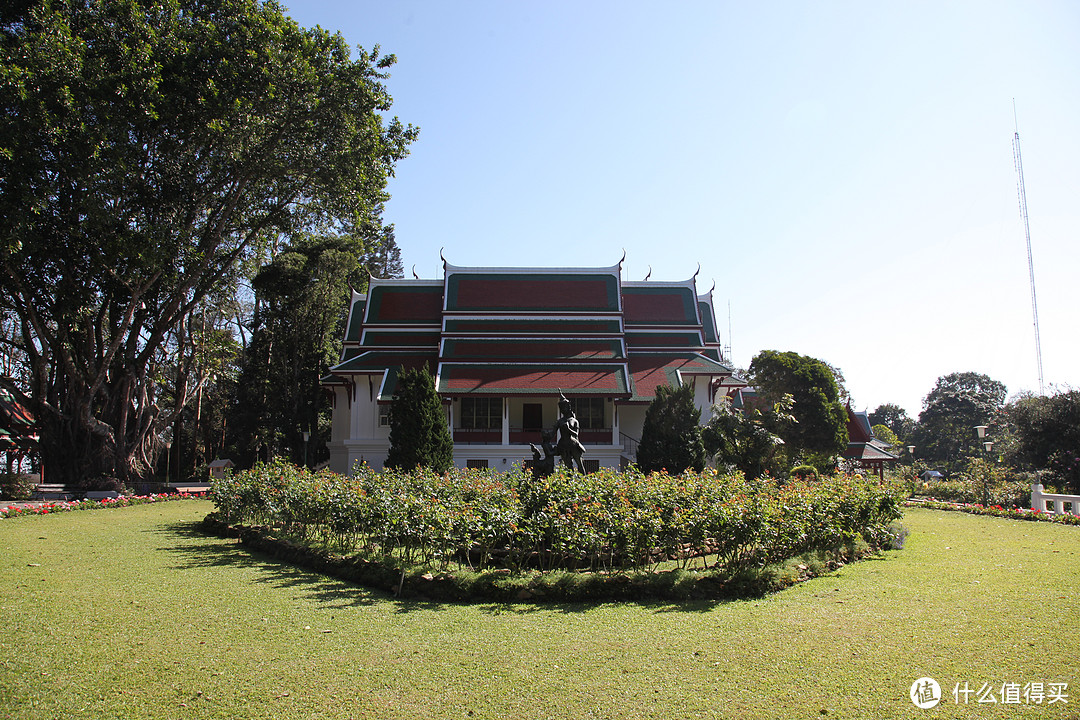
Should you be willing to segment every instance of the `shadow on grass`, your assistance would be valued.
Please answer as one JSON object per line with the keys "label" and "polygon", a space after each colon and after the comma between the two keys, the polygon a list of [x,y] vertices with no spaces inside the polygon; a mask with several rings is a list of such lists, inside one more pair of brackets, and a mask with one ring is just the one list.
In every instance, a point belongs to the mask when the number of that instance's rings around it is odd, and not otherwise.
{"label": "shadow on grass", "polygon": [[432,597],[407,584],[401,597],[387,587],[397,588],[396,580],[368,586],[349,574],[338,575],[340,567],[330,563],[311,562],[310,557],[298,552],[297,558],[281,557],[235,540],[208,533],[200,520],[159,525],[146,531],[171,539],[173,543],[160,549],[181,558],[176,570],[215,567],[233,567],[256,570],[256,581],[283,589],[298,590],[319,603],[340,608],[392,602],[394,612],[437,611],[451,606],[468,605],[490,615],[527,615],[539,613],[575,615],[605,607],[633,605],[655,613],[706,613],[724,605],[757,600],[770,593],[720,595],[715,597],[662,598],[648,592],[624,594],[617,599],[610,597],[555,598],[538,593],[514,600],[475,597],[471,599],[447,598],[444,593]]}
{"label": "shadow on grass", "polygon": [[255,581],[278,589],[299,590],[306,596],[330,608],[364,606],[394,599],[390,594],[358,585],[302,568],[287,562],[270,557],[246,547],[237,541],[209,536],[201,530],[200,521],[186,521],[160,525],[145,531],[166,539],[178,541],[157,548],[178,558],[178,563],[171,568],[180,571],[210,568],[235,568],[255,571]]}

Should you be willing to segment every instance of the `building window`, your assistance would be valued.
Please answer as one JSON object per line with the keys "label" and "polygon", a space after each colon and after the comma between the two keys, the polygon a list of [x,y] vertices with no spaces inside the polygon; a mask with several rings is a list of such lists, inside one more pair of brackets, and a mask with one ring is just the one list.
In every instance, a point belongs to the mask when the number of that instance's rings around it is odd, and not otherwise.
{"label": "building window", "polygon": [[488,459],[466,459],[466,467],[469,469],[488,469]]}
{"label": "building window", "polygon": [[586,473],[594,473],[599,471],[600,467],[600,461],[597,459],[583,459],[583,468]]}
{"label": "building window", "polygon": [[378,423],[380,427],[389,427],[390,423],[390,404],[380,404],[378,407]]}
{"label": "building window", "polygon": [[502,426],[503,402],[501,398],[492,398],[484,397],[474,398],[466,397],[461,399],[461,422],[460,427],[464,429],[487,430],[499,430]]}
{"label": "building window", "polygon": [[605,422],[605,403],[604,398],[577,398],[571,400],[572,406],[579,423],[581,429],[603,429],[606,427]]}

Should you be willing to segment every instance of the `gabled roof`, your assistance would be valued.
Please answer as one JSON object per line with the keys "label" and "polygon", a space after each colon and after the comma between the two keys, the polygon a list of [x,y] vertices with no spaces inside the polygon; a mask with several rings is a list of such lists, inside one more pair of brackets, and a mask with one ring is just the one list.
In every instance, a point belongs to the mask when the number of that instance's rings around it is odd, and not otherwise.
{"label": "gabled roof", "polygon": [[849,439],[856,442],[870,442],[875,439],[869,420],[868,415],[866,411],[853,411],[849,404],[846,408],[848,417],[847,424]]}
{"label": "gabled roof", "polygon": [[706,342],[712,344],[719,346],[720,342],[711,295],[700,296],[697,303],[699,315],[700,315]]}
{"label": "gabled roof", "polygon": [[898,460],[898,456],[891,453],[876,441],[870,442],[849,442],[847,449],[843,454],[845,458],[866,461],[875,461],[892,462]]}
{"label": "gabled roof", "polygon": [[869,421],[867,411],[853,411],[849,404],[846,408],[848,417],[847,426],[849,441],[847,449],[843,454],[846,458],[864,461],[897,461],[898,456],[888,452],[888,446],[874,436]]}
{"label": "gabled roof", "polygon": [[692,280],[685,283],[633,282],[622,283],[624,320],[627,325],[700,325],[696,295]]}
{"label": "gabled roof", "polygon": [[436,281],[412,280],[408,281],[373,279],[367,297],[364,325],[423,325],[440,326],[442,319],[442,285]]}
{"label": "gabled roof", "polygon": [[650,402],[656,396],[656,387],[666,384],[678,387],[684,383],[683,376],[703,375],[712,376],[730,374],[731,369],[698,353],[659,353],[655,354],[632,354],[628,360],[634,392],[629,402]]}
{"label": "gabled roof", "polygon": [[36,436],[35,419],[32,413],[16,399],[14,395],[6,388],[0,387],[0,450],[7,451],[13,450],[23,452],[36,450],[38,446],[38,440]]}
{"label": "gabled roof", "polygon": [[700,374],[715,384],[733,373],[721,355],[709,294],[697,297],[694,278],[680,282],[621,282],[621,264],[605,268],[462,268],[444,262],[444,280],[372,279],[367,294],[354,293],[341,361],[324,380],[325,385],[351,384],[355,375],[383,375],[379,397],[384,402],[394,390],[398,369],[426,363],[437,370],[437,390],[445,396],[475,393],[553,395],[559,394],[600,395],[638,402],[651,401],[659,384],[679,385]]}
{"label": "gabled roof", "polygon": [[481,269],[461,268],[447,265],[445,280],[445,312],[506,312],[549,313],[553,312],[596,313],[620,313],[619,277],[609,269],[530,268],[526,269]]}

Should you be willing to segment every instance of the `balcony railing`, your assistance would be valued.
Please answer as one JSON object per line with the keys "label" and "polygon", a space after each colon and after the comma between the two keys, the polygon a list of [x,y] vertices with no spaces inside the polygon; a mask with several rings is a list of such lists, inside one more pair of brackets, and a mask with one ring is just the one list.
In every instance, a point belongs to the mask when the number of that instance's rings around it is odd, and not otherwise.
{"label": "balcony railing", "polygon": [[[498,429],[470,429],[456,428],[452,431],[455,444],[502,444],[502,431]],[[598,429],[582,429],[579,433],[579,438],[583,445],[611,445],[613,441],[613,428],[600,428]],[[542,440],[541,430],[511,427],[509,433],[509,444],[514,445],[526,445],[530,443],[540,444]]]}
{"label": "balcony railing", "polygon": [[478,429],[469,429],[455,428],[453,431],[453,439],[456,444],[502,444],[502,434],[501,430]]}

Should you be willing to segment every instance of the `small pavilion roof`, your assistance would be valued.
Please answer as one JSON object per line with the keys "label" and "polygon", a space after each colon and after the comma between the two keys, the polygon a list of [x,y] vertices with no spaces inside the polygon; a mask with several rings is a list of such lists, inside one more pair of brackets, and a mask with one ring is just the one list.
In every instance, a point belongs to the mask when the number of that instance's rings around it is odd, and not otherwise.
{"label": "small pavilion roof", "polygon": [[898,456],[891,453],[876,441],[871,442],[849,442],[848,446],[843,455],[846,458],[863,461],[873,461],[894,462],[898,460]]}

